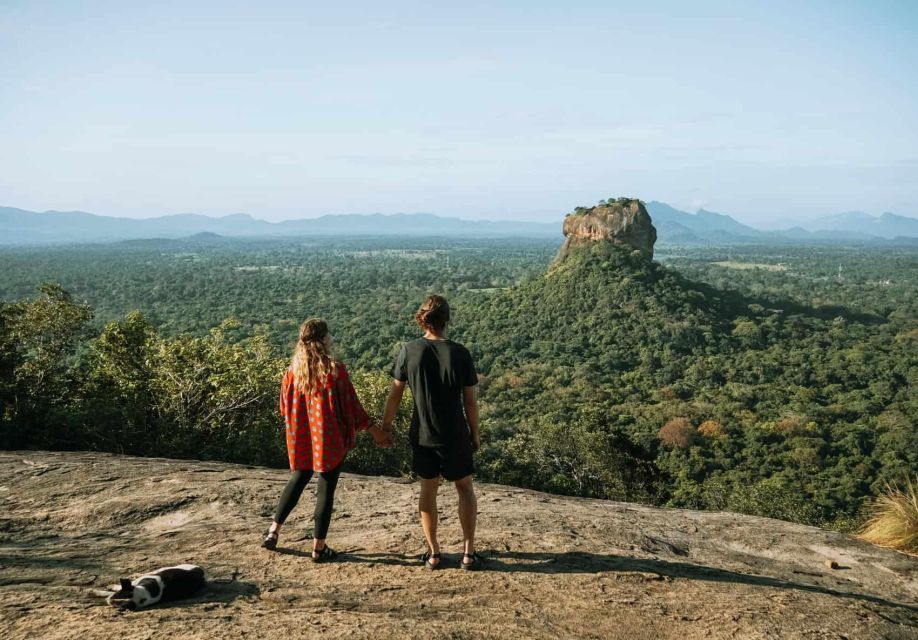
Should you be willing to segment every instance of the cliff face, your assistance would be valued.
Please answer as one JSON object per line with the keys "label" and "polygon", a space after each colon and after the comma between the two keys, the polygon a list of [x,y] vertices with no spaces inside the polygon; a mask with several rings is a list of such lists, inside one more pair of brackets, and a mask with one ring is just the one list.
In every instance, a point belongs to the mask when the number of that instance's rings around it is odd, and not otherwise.
{"label": "cliff face", "polygon": [[[444,569],[426,572],[416,557],[424,548],[417,512],[418,484],[409,480],[343,474],[339,485],[328,543],[343,554],[339,563],[314,565],[309,559],[314,493],[308,489],[283,529],[276,553],[258,548],[288,471],[211,462],[134,458],[100,453],[0,452],[0,636],[4,638],[279,638],[283,637],[362,638],[654,638],[914,638],[918,622],[918,559],[878,548],[837,533],[779,521],[727,513],[709,513],[549,495],[506,486],[478,485],[479,551],[487,558],[481,573],[459,570],[460,537],[454,487],[444,482],[440,504]],[[122,578],[185,561],[203,566],[211,583],[192,599],[133,613],[119,613],[94,592]]]}
{"label": "cliff face", "polygon": [[589,208],[579,208],[566,216],[563,226],[563,232],[566,238],[557,258],[562,260],[573,247],[600,241],[607,241],[631,247],[641,252],[650,260],[653,256],[653,248],[657,235],[649,215],[643,203],[638,199],[621,198]]}

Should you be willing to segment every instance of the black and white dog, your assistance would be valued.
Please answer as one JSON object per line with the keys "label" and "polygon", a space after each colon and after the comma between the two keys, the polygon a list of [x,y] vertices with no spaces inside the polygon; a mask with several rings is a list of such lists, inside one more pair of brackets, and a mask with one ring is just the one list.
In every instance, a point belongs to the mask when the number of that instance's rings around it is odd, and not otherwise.
{"label": "black and white dog", "polygon": [[158,603],[177,600],[189,597],[205,586],[206,582],[204,571],[200,566],[187,564],[162,568],[134,579],[121,578],[119,589],[107,597],[107,602],[116,607],[134,610],[151,606]]}

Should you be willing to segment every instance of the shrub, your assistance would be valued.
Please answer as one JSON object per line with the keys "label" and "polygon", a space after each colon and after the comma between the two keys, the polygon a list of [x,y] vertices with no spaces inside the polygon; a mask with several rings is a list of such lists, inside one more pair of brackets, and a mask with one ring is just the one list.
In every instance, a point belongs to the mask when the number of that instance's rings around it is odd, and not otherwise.
{"label": "shrub", "polygon": [[913,554],[918,554],[918,486],[908,479],[904,488],[897,485],[887,485],[885,493],[875,499],[868,508],[869,518],[859,535],[861,539],[878,545],[895,549]]}
{"label": "shrub", "polygon": [[818,526],[825,520],[824,516],[813,502],[807,498],[803,487],[778,475],[749,484],[735,484],[726,500],[725,509],[735,512]]}
{"label": "shrub", "polygon": [[[384,450],[375,446],[371,437],[365,434],[358,434],[356,449],[349,452],[345,460],[345,471],[355,473],[375,475],[408,476],[411,472],[411,450],[408,434],[413,403],[410,390],[406,389],[393,427],[395,438],[393,446]],[[349,373],[360,401],[368,413],[381,423],[382,414],[389,390],[391,378],[379,372],[371,372],[355,370]]]}
{"label": "shrub", "polygon": [[285,457],[278,433],[281,420],[277,412],[279,382],[284,370],[285,361],[273,356],[265,336],[257,335],[240,342],[232,342],[225,334],[237,326],[236,320],[227,320],[200,338],[184,334],[172,339],[159,340],[150,356],[152,377],[149,383],[157,428],[152,447],[161,454],[256,464],[280,465]]}
{"label": "shrub", "polygon": [[513,435],[498,442],[484,442],[479,472],[482,480],[571,495],[658,504],[670,483],[654,462],[652,454],[634,442],[615,424],[615,420],[597,410],[587,409],[574,416],[545,415],[522,427]]}
{"label": "shrub", "polygon": [[697,432],[695,428],[687,418],[681,417],[677,417],[667,422],[659,431],[658,436],[661,441],[666,447],[683,449],[689,447],[693,442]]}

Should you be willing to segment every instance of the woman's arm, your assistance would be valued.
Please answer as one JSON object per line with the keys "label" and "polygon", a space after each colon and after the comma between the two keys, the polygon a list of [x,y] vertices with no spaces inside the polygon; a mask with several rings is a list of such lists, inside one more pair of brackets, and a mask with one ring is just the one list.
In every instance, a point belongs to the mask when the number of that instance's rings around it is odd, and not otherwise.
{"label": "woman's arm", "polygon": [[279,403],[280,415],[286,419],[288,412],[288,402],[289,386],[291,383],[291,373],[288,368],[282,380]]}

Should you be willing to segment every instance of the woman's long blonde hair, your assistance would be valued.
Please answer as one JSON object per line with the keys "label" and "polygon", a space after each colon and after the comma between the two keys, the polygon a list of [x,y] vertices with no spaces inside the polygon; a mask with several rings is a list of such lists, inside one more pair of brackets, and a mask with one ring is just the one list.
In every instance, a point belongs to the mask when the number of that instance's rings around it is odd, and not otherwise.
{"label": "woman's long blonde hair", "polygon": [[305,394],[321,389],[326,382],[328,375],[334,371],[335,364],[325,346],[324,339],[328,333],[328,324],[320,318],[308,318],[301,325],[298,338],[291,361],[291,367],[294,377],[294,384],[296,389]]}

